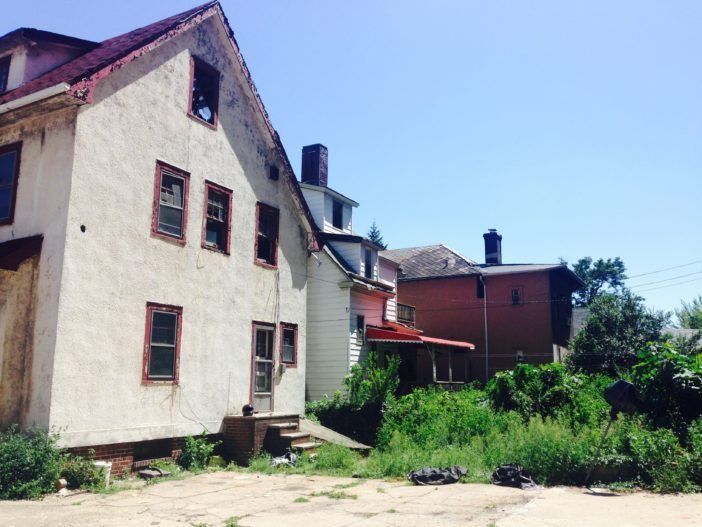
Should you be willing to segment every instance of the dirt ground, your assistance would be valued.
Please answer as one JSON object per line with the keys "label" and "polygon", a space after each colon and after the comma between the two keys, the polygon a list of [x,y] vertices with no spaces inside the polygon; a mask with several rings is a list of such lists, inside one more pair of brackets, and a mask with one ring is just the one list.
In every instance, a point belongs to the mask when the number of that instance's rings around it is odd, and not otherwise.
{"label": "dirt ground", "polygon": [[595,493],[573,488],[555,488],[524,491],[487,485],[461,484],[438,487],[415,487],[402,482],[302,476],[271,476],[232,472],[216,472],[180,480],[169,481],[108,495],[78,494],[65,497],[51,496],[36,502],[0,502],[0,526],[52,526],[215,526],[236,525],[240,527],[385,526],[423,526],[537,527],[552,526],[702,526],[702,495],[656,495],[643,492],[620,494],[602,491]]}

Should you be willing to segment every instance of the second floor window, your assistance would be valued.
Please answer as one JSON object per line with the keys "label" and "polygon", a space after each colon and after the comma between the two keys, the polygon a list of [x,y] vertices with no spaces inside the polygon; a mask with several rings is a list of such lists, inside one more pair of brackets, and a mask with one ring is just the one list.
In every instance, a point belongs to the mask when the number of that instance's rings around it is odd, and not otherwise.
{"label": "second floor window", "polygon": [[13,223],[17,188],[19,173],[19,166],[21,150],[21,143],[16,143],[6,146],[0,147],[0,225]]}
{"label": "second floor window", "polygon": [[217,124],[218,101],[219,95],[219,72],[215,69],[198,59],[193,57],[192,61],[191,90],[191,98],[189,112],[192,116],[205,122],[213,126]]}
{"label": "second floor window", "polygon": [[257,231],[255,253],[257,262],[272,266],[277,266],[278,229],[279,214],[277,209],[261,203],[257,203]]}
{"label": "second floor window", "polygon": [[511,297],[512,305],[521,305],[523,302],[523,298],[522,289],[520,288],[512,288],[511,291]]}
{"label": "second floor window", "polygon": [[206,182],[205,187],[205,222],[203,242],[203,247],[216,250],[229,255],[230,231],[231,220],[230,220],[232,192],[229,190],[209,182]]}
{"label": "second floor window", "polygon": [[283,323],[281,326],[281,358],[282,362],[290,366],[295,366],[297,361],[297,352],[296,348],[297,340],[297,326],[293,324],[287,324]]}
{"label": "second floor window", "polygon": [[152,230],[156,234],[176,239],[185,242],[186,219],[188,186],[189,174],[183,171],[159,162],[156,171],[156,190],[153,226]]}
{"label": "second floor window", "polygon": [[343,230],[343,203],[333,199],[332,206],[333,210],[332,219],[333,227]]}
{"label": "second floor window", "polygon": [[11,59],[11,55],[6,57],[0,58],[0,93],[7,91],[9,76],[10,67]]}

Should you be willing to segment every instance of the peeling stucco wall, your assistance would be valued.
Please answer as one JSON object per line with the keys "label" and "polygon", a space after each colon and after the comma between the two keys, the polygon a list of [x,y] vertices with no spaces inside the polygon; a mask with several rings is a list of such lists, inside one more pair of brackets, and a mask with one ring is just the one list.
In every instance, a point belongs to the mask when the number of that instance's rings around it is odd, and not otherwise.
{"label": "peeling stucco wall", "polygon": [[[306,321],[307,253],[305,235],[285,181],[268,179],[268,163],[281,165],[263,125],[257,117],[244,81],[218,18],[211,18],[119,69],[101,81],[93,94],[93,103],[80,108],[76,133],[76,155],[69,211],[51,409],[51,425],[62,429],[61,441],[66,447],[132,441],[200,433],[204,427],[216,433],[226,414],[238,413],[249,400],[253,321],[298,323],[298,365],[275,377],[275,412],[302,412],[304,408]],[[142,385],[141,378],[145,328],[145,306],[148,301],[183,306],[183,321],[178,385]],[[184,247],[151,236],[154,172],[157,159],[190,172],[186,242]],[[205,178],[233,190],[231,256],[227,256],[201,248]],[[191,53],[221,71],[219,125],[215,131],[187,116]],[[272,270],[253,264],[256,201],[280,208],[278,270]],[[276,352],[281,332],[276,329]]]}
{"label": "peeling stucco wall", "polygon": [[[41,234],[44,238],[38,265],[34,270],[34,318],[33,329],[26,325],[20,338],[32,336],[24,347],[32,353],[31,361],[25,363],[24,378],[31,387],[28,399],[24,399],[20,420],[23,427],[49,427],[49,418],[56,325],[60,292],[67,210],[71,184],[76,109],[67,109],[46,115],[30,117],[17,124],[0,127],[0,145],[22,141],[22,147],[14,221],[12,225],[0,226],[0,242]],[[14,291],[18,288],[25,292],[5,299],[0,325],[0,342],[7,342],[8,332],[14,331],[12,321],[17,313],[27,312],[29,298],[26,293],[27,265],[26,261],[17,272],[4,271],[1,279],[2,287]],[[22,342],[16,341],[10,347],[22,346]]]}

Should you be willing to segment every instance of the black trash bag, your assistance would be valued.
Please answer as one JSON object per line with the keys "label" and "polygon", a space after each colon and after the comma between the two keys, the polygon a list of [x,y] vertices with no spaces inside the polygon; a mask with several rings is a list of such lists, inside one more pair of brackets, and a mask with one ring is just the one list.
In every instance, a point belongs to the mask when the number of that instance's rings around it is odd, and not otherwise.
{"label": "black trash bag", "polygon": [[420,470],[411,472],[407,475],[409,481],[416,485],[437,485],[452,484],[458,482],[460,478],[467,473],[466,468],[457,465],[452,467],[442,468],[437,468],[425,467]]}
{"label": "black trash bag", "polygon": [[537,487],[530,474],[519,465],[508,464],[499,466],[492,475],[491,480],[494,485],[504,486],[525,489]]}
{"label": "black trash bag", "polygon": [[632,414],[643,410],[645,406],[644,402],[641,398],[635,386],[628,381],[620,379],[612,383],[605,389],[604,394],[605,400],[612,406],[613,415],[616,415],[616,411],[628,414]]}

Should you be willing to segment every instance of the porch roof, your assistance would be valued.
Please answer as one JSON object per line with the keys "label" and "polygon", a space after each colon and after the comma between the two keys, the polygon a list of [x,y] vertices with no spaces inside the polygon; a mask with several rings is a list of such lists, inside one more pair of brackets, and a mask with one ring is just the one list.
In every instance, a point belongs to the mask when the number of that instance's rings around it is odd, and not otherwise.
{"label": "porch roof", "polygon": [[403,343],[418,344],[422,343],[450,347],[460,348],[470,350],[475,350],[475,345],[469,342],[449,340],[445,339],[430,337],[418,334],[414,331],[413,333],[373,327],[368,326],[366,333],[367,341],[376,342]]}

